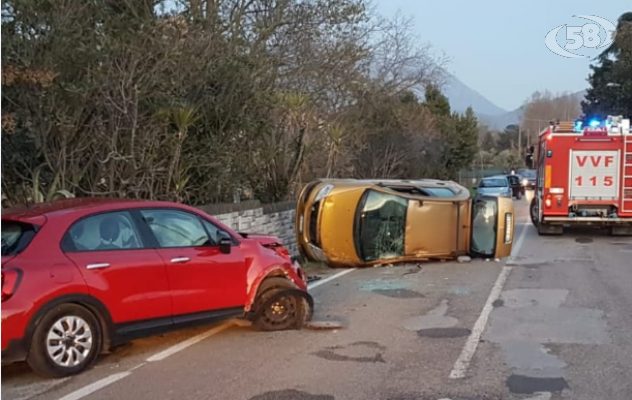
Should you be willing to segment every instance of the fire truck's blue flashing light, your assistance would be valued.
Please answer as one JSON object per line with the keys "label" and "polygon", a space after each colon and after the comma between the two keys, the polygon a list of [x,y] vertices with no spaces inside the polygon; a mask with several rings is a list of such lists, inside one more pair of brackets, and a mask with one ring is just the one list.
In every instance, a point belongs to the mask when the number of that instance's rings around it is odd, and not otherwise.
{"label": "fire truck's blue flashing light", "polygon": [[583,128],[583,121],[579,120],[576,120],[574,124],[574,128],[575,132],[582,132]]}
{"label": "fire truck's blue flashing light", "polygon": [[593,128],[599,127],[601,125],[601,121],[594,119],[589,122],[589,126]]}

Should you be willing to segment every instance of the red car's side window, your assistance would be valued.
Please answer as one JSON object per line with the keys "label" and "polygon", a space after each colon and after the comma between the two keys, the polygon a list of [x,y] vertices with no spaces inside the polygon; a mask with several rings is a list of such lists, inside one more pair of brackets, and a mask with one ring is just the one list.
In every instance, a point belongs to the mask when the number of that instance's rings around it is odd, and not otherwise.
{"label": "red car's side window", "polygon": [[129,212],[124,211],[122,212],[113,212],[94,215],[80,220],[73,224],[66,234],[63,241],[62,246],[63,251],[72,252],[114,250],[137,249],[143,248],[141,238],[135,227]]}
{"label": "red car's side window", "polygon": [[211,244],[215,244],[214,239],[210,237],[202,223],[201,219],[195,215],[182,211],[176,210],[156,209],[154,210],[145,210],[141,211],[142,218],[148,225],[161,248],[178,248],[203,246]]}

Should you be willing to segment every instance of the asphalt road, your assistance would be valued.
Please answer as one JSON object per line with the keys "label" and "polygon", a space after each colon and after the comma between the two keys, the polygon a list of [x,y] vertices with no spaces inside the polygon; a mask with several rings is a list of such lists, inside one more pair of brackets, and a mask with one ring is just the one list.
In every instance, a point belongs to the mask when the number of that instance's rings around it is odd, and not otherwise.
{"label": "asphalt road", "polygon": [[95,367],[79,376],[59,381],[38,380],[22,364],[2,368],[2,400],[200,399],[257,400],[376,400],[451,399],[455,400],[514,399],[632,400],[632,239],[616,239],[600,232],[567,232],[563,237],[540,238],[528,221],[527,199],[517,202],[517,227],[513,258],[503,262],[476,260],[470,263],[440,263],[354,270],[311,289],[316,301],[316,320],[341,322],[343,328],[335,330],[310,330],[274,333],[256,333],[244,326],[228,325],[206,327],[138,341],[101,359]]}

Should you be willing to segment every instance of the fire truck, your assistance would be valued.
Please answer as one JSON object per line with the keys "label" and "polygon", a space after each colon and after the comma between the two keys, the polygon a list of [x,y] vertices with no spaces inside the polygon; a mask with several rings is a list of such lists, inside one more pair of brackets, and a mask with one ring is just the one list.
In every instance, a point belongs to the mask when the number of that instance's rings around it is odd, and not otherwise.
{"label": "fire truck", "polygon": [[587,225],[609,228],[611,236],[632,236],[632,133],[630,129],[630,120],[619,116],[609,116],[605,121],[591,120],[585,127],[582,121],[562,122],[553,122],[540,133],[537,150],[531,146],[526,162],[533,161],[532,155],[536,151],[535,164],[537,179],[534,197],[530,207],[531,218],[540,235],[562,235],[565,227]]}

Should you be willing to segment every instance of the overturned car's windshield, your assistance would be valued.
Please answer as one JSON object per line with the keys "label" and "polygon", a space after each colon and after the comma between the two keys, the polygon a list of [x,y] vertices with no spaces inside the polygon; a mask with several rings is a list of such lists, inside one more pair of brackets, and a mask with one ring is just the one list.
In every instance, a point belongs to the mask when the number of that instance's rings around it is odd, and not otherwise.
{"label": "overturned car's windshield", "polygon": [[504,179],[499,178],[497,179],[485,179],[481,181],[479,187],[504,187],[508,186],[508,182]]}
{"label": "overturned car's windshield", "polygon": [[354,235],[357,252],[360,258],[365,261],[400,257],[404,255],[404,240],[406,224],[406,217],[408,206],[408,200],[401,197],[372,190],[368,190],[361,199],[357,211]]}

